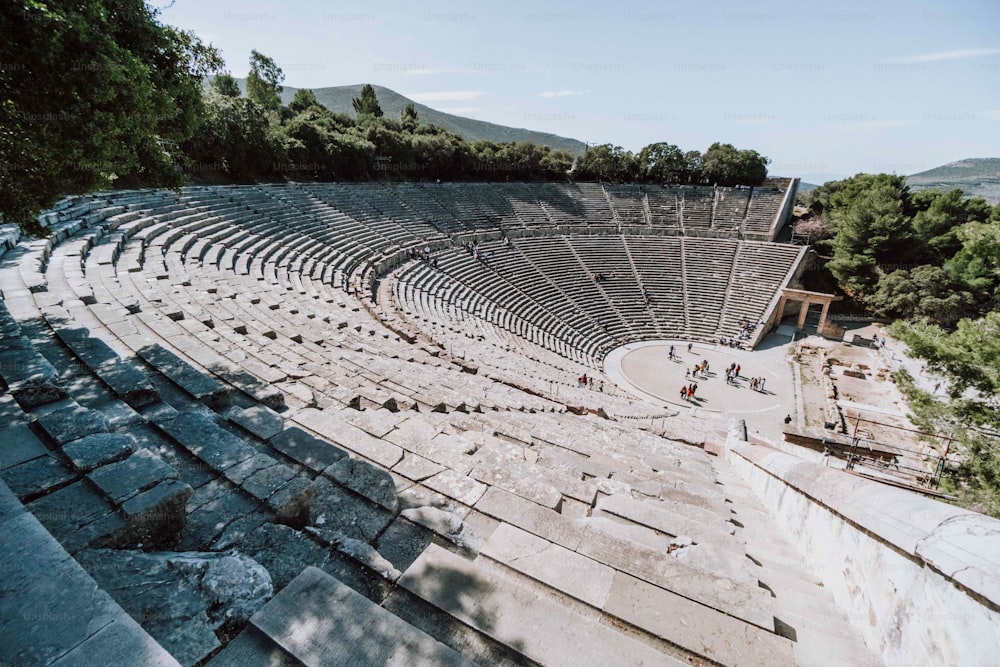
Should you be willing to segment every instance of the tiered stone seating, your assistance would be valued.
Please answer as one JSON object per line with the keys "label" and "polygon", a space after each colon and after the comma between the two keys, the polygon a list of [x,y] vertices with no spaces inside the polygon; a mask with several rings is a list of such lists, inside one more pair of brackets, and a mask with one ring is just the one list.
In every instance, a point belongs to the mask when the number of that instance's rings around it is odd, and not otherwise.
{"label": "tiered stone seating", "polygon": [[[713,279],[721,246],[743,279],[770,245],[744,251],[736,240],[611,235],[515,237],[513,248],[479,237],[485,264],[457,246],[398,267],[400,279],[349,295],[330,272],[352,273],[392,247],[432,238],[433,230],[538,229],[561,223],[538,197],[533,208],[509,205],[531,200],[523,186],[482,186],[469,199],[488,211],[477,213],[459,201],[464,185],[367,185],[348,197],[349,186],[276,186],[186,189],[172,194],[103,193],[77,210],[104,215],[85,224],[58,223],[62,235],[49,242],[22,241],[0,259],[8,319],[0,318],[0,352],[25,350],[52,368],[45,380],[60,393],[21,408],[10,390],[0,394],[0,413],[16,418],[0,446],[0,478],[16,487],[27,507],[171,655],[185,664],[688,664],[692,662],[808,664],[815,655],[797,645],[819,635],[821,617],[852,650],[850,664],[872,662],[843,616],[806,571],[785,586],[793,556],[740,481],[719,473],[706,452],[568,406],[626,407],[625,396],[570,386],[577,373],[594,374],[601,351],[625,338],[682,331],[658,293],[675,285],[654,280],[658,261],[683,278],[689,251]],[[216,629],[168,610],[175,593],[158,580],[142,595],[100,577],[102,565],[142,539],[142,548],[182,550],[165,557],[183,570],[194,555],[239,557],[266,573],[275,596]],[[476,357],[472,360],[386,328],[389,293],[416,316],[440,322],[430,333]],[[578,206],[606,227],[612,219],[607,198]],[[0,646],[4,660],[24,660],[26,636]],[[80,644],[81,662],[104,659],[103,646]],[[81,605],[87,589],[73,585],[67,595]],[[47,603],[18,590],[18,597],[37,608]],[[654,296],[649,308],[642,301],[640,281]],[[729,273],[711,288],[733,289]],[[565,186],[564,213],[577,193]]]}
{"label": "tiered stone seating", "polygon": [[604,187],[607,193],[616,218],[622,225],[635,226],[633,225],[644,226],[650,224],[645,194],[639,186],[631,185],[609,185]]}

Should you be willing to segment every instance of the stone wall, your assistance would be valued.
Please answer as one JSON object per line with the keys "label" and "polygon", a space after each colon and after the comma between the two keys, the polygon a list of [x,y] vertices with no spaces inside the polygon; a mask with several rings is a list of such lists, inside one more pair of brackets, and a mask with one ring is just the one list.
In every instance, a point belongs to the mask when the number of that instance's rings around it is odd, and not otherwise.
{"label": "stone wall", "polygon": [[1000,526],[1000,521],[899,489],[823,467],[765,447],[751,445],[730,434],[726,456],[746,480],[794,543],[798,544],[820,571],[816,571],[872,649],[890,665],[936,664],[941,665],[987,664],[1000,654]]}

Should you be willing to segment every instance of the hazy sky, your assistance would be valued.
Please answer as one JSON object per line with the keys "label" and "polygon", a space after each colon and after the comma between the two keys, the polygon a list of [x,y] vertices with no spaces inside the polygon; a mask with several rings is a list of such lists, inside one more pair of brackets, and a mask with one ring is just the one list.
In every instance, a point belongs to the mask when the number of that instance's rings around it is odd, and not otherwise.
{"label": "hazy sky", "polygon": [[272,57],[284,71],[288,86],[312,88],[370,82],[383,85],[435,109],[501,124],[551,132],[593,143],[612,143],[634,151],[651,142],[667,141],[687,150],[704,150],[715,140],[757,150],[771,158],[770,173],[817,182],[862,171],[910,174],[966,157],[1000,157],[1000,1],[908,2],[893,0],[832,2],[662,1],[658,2],[528,1],[480,2],[368,0],[354,1],[177,0],[160,15],[164,22],[193,31],[220,49],[232,74],[245,77],[251,48]]}

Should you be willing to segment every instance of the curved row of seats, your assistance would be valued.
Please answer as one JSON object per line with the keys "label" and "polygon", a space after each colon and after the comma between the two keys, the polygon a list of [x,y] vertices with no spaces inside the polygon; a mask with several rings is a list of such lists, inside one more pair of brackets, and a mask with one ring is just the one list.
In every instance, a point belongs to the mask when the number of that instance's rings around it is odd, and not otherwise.
{"label": "curved row of seats", "polygon": [[726,239],[624,235],[586,236],[522,237],[509,244],[494,239],[478,243],[479,259],[461,247],[436,252],[432,262],[415,262],[394,274],[398,297],[407,311],[416,312],[432,307],[452,320],[471,315],[537,343],[576,362],[597,366],[605,353],[624,342],[651,338],[713,341],[738,337],[746,324],[768,319],[777,294],[793,276],[805,251],[801,247]]}

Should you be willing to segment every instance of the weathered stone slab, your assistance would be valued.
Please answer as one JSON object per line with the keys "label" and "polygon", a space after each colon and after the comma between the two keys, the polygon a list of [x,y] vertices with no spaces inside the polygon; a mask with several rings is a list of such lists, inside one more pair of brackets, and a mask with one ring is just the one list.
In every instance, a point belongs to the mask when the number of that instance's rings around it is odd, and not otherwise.
{"label": "weathered stone slab", "polygon": [[476,504],[475,509],[484,514],[516,526],[526,531],[572,550],[577,550],[584,533],[572,521],[558,513],[503,490],[491,487]]}
{"label": "weathered stone slab", "polygon": [[339,531],[347,536],[371,543],[392,520],[393,516],[388,511],[365,500],[323,478],[318,478],[315,483],[315,492],[310,502],[309,511],[310,524],[320,528]]}
{"label": "weathered stone slab", "polygon": [[174,543],[176,537],[184,527],[186,519],[186,503],[192,492],[190,485],[174,480],[166,480],[147,490],[132,497],[121,505],[121,514],[126,522],[125,528],[113,537],[108,544],[119,548],[141,545],[148,547],[169,545]]}
{"label": "weathered stone slab", "polygon": [[47,454],[49,451],[29,428],[27,424],[16,424],[0,430],[0,470],[20,464]]}
{"label": "weathered stone slab", "polygon": [[156,485],[164,480],[177,478],[177,474],[172,467],[150,450],[140,449],[126,459],[98,468],[87,475],[90,480],[108,496],[115,505],[120,505],[133,496]]}
{"label": "weathered stone slab", "polygon": [[128,434],[112,433],[97,433],[75,440],[63,447],[63,451],[77,472],[88,472],[102,466],[122,460],[130,456],[137,449],[134,441]]}
{"label": "weathered stone slab", "polygon": [[340,446],[365,458],[373,461],[386,468],[392,468],[402,457],[402,448],[377,438],[331,414],[318,410],[306,408],[298,412],[295,418],[299,422]]}
{"label": "weathered stone slab", "polygon": [[11,349],[0,353],[0,376],[20,405],[26,409],[63,399],[66,395],[59,383],[58,374],[50,363],[33,349]]}
{"label": "weathered stone slab", "polygon": [[160,667],[180,667],[180,663],[171,655],[132,618],[124,613],[111,623],[90,636],[83,642],[51,664],[51,667],[67,667],[91,664],[99,665],[138,664]]}
{"label": "weathered stone slab", "polygon": [[732,534],[736,529],[734,525],[725,522],[721,516],[713,522],[700,521],[704,513],[698,508],[694,508],[692,516],[686,515],[684,506],[677,506],[656,501],[641,501],[622,494],[600,498],[596,506],[596,515],[604,512],[673,536],[689,536],[700,542],[708,542],[732,551],[742,551],[741,556],[745,554],[745,545]]}
{"label": "weathered stone slab", "polygon": [[397,517],[383,532],[379,537],[375,545],[381,555],[391,562],[398,570],[403,571],[411,565],[433,539],[433,533],[401,517]]}
{"label": "weathered stone slab", "polygon": [[[719,572],[695,567],[676,558],[675,554],[668,554],[625,539],[595,530],[587,531],[578,548],[578,553],[682,596],[769,630],[773,630],[773,604],[770,593],[758,586],[756,582],[730,578]],[[681,552],[692,547],[684,547]]]}
{"label": "weathered stone slab", "polygon": [[615,573],[613,568],[507,524],[501,524],[486,543],[480,553],[528,576],[597,608],[602,608],[609,594]]}
{"label": "weathered stone slab", "polygon": [[246,553],[267,569],[272,579],[275,590],[281,590],[300,574],[305,566],[311,565],[322,568],[327,565],[331,557],[329,548],[321,545],[313,538],[305,533],[287,526],[273,523],[265,523],[257,529],[247,534],[237,547],[241,553]]}
{"label": "weathered stone slab", "polygon": [[483,542],[463,520],[461,516],[435,507],[418,507],[404,510],[400,513],[402,517],[416,524],[421,525],[453,543],[457,546],[478,554]]}
{"label": "weathered stone slab", "polygon": [[61,542],[73,532],[103,517],[114,513],[114,506],[81,480],[34,500],[26,506],[51,533]]}
{"label": "weathered stone slab", "polygon": [[246,667],[250,665],[260,665],[275,666],[294,665],[300,663],[297,659],[274,642],[250,623],[236,638],[229,642],[223,650],[217,654],[206,664],[210,667]]}
{"label": "weathered stone slab", "polygon": [[297,427],[291,427],[270,438],[269,443],[273,448],[314,471],[321,471],[348,455],[345,451],[334,445],[317,438]]}
{"label": "weathered stone slab", "polygon": [[344,457],[325,470],[324,474],[344,486],[361,495],[391,512],[395,512],[398,506],[395,484],[389,473],[364,461]]}
{"label": "weathered stone slab", "polygon": [[[0,579],[0,616],[3,620],[3,639],[0,643],[0,662],[7,664],[44,664],[48,665],[121,664],[108,658],[128,656],[126,662],[174,667],[179,664],[126,615],[123,611],[29,513],[21,511],[4,519],[0,525],[3,535],[18,537],[0,541],[1,561],[9,565]],[[99,663],[88,662],[94,657]]]}
{"label": "weathered stone slab", "polygon": [[65,484],[74,479],[76,475],[65,467],[51,455],[47,454],[0,471],[0,476],[13,492],[21,498],[29,498],[49,491]]}
{"label": "weathered stone slab", "polygon": [[423,484],[429,488],[468,506],[474,506],[487,490],[487,486],[469,477],[460,474],[452,470],[445,470],[440,473],[425,480]]}
{"label": "weathered stone slab", "polygon": [[280,433],[284,427],[284,421],[283,417],[271,409],[261,405],[256,405],[249,408],[241,409],[237,407],[231,408],[228,417],[230,421],[242,427],[262,440],[266,440]]}
{"label": "weathered stone slab", "polygon": [[[241,485],[252,476],[260,472],[279,465],[277,460],[265,454],[255,452],[251,457],[225,470],[224,476],[234,484]],[[290,475],[285,481],[291,478]]]}
{"label": "weathered stone slab", "polygon": [[392,471],[410,480],[419,482],[439,473],[445,469],[444,467],[420,456],[415,454],[407,454],[400,463],[395,466]]}
{"label": "weathered stone slab", "polygon": [[229,405],[229,397],[228,392],[223,385],[210,377],[199,371],[176,355],[158,344],[143,347],[137,351],[140,356],[190,395],[214,409],[221,409]]}
{"label": "weathered stone slab", "polygon": [[191,453],[218,471],[224,471],[254,456],[255,450],[241,439],[218,426],[211,418],[196,412],[181,412],[171,419],[155,421],[158,426]]}
{"label": "weathered stone slab", "polygon": [[262,607],[273,594],[272,582],[266,570],[251,558],[240,554],[183,553],[153,553],[104,549],[83,551],[77,554],[78,560],[92,575],[101,587],[115,597],[130,615],[144,620],[145,627],[160,643],[186,665],[200,661],[220,645],[214,631],[227,627],[238,627]]}
{"label": "weathered stone slab", "polygon": [[728,665],[795,665],[791,641],[734,618],[730,617],[625,574],[617,573],[604,611],[698,655]]}
{"label": "weathered stone slab", "polygon": [[676,665],[685,664],[615,630],[569,610],[538,589],[523,586],[493,571],[487,571],[464,559],[432,544],[398,581],[399,585],[438,608],[539,663],[549,665]]}
{"label": "weathered stone slab", "polygon": [[87,333],[87,329],[56,329],[56,333],[81,361],[90,369],[119,397],[135,408],[152,404],[159,399],[158,393],[146,375],[131,365],[121,360],[115,352],[102,340],[84,335],[80,336],[80,332]]}
{"label": "weathered stone slab", "polygon": [[108,420],[102,412],[77,405],[72,405],[40,416],[37,422],[38,426],[57,443],[62,444],[96,433],[108,432],[109,428]]}
{"label": "weathered stone slab", "polygon": [[253,514],[259,508],[259,502],[237,491],[233,491],[207,503],[187,514],[183,531],[181,535],[180,548],[191,550],[205,550],[233,523],[242,517]]}
{"label": "weathered stone slab", "polygon": [[[285,405],[283,393],[277,387],[273,386],[266,381],[262,381],[249,372],[235,366],[215,363],[207,363],[206,367],[214,373],[256,400],[263,405],[275,409],[282,409]],[[270,368],[268,374],[278,380],[286,379],[284,373]],[[260,365],[261,369],[267,368]]]}
{"label": "weathered stone slab", "polygon": [[293,470],[282,464],[276,464],[271,467],[258,471],[246,479],[241,486],[244,490],[254,497],[262,501],[266,500],[296,476]]}
{"label": "weathered stone slab", "polygon": [[[352,665],[378,667],[433,667],[471,664],[454,651],[375,604],[317,568],[309,567],[286,587],[263,609],[253,617],[252,623],[288,652],[307,665]],[[302,617],[312,620],[308,626],[301,624]]]}
{"label": "weathered stone slab", "polygon": [[562,499],[561,493],[550,484],[539,470],[530,464],[522,462],[501,464],[497,463],[484,462],[479,464],[471,471],[470,476],[491,486],[496,486],[550,509],[557,509]]}

